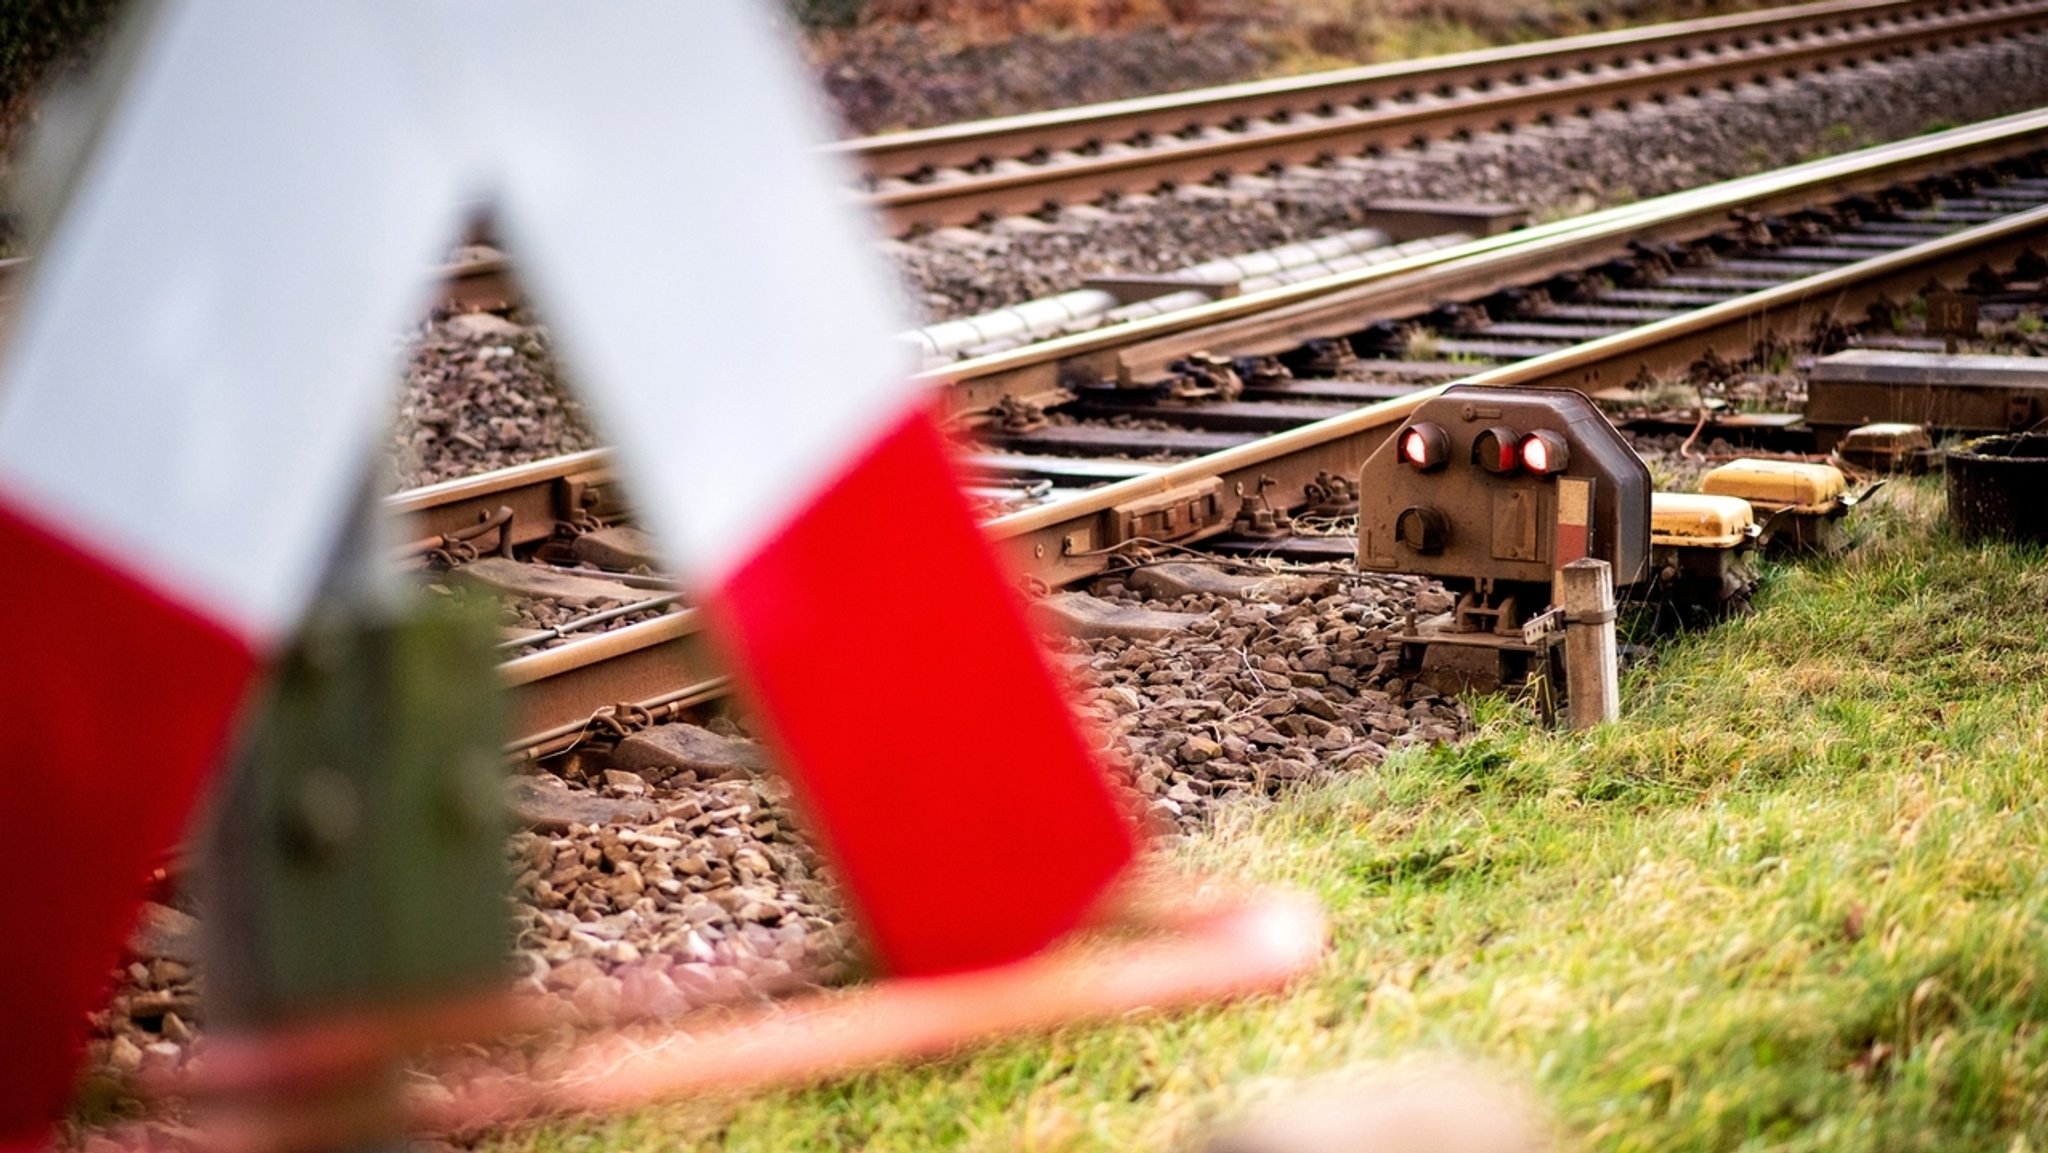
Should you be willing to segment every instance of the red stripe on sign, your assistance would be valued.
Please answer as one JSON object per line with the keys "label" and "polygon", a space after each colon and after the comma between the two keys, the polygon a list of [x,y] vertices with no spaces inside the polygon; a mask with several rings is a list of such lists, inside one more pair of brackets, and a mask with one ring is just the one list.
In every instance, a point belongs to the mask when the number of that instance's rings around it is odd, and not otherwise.
{"label": "red stripe on sign", "polygon": [[898,426],[725,583],[719,599],[750,683],[788,768],[881,958],[894,973],[922,975],[989,966],[1026,956],[1077,925],[1134,855],[1133,831],[1026,622],[1022,604],[975,522],[934,422],[921,410]]}
{"label": "red stripe on sign", "polygon": [[85,1037],[86,1017],[107,995],[107,981],[136,917],[147,874],[174,846],[221,751],[257,663],[246,645],[228,632],[65,542],[0,501],[0,602],[14,607],[0,681],[0,808],[7,825],[0,854],[0,1029],[0,1149],[41,1144],[69,1100]]}
{"label": "red stripe on sign", "polygon": [[1572,525],[1560,522],[1556,528],[1556,565],[1560,567],[1567,563],[1588,557],[1588,528],[1584,525]]}

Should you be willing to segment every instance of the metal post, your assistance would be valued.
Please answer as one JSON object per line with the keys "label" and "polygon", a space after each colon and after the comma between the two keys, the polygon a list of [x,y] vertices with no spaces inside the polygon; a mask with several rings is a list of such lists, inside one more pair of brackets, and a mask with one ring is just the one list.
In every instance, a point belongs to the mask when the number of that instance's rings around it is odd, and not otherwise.
{"label": "metal post", "polygon": [[1569,720],[1574,729],[1583,729],[1619,717],[1618,654],[1615,623],[1616,607],[1610,566],[1606,561],[1588,558],[1573,561],[1558,571],[1559,604],[1566,616],[1565,655]]}
{"label": "metal post", "polygon": [[313,615],[279,660],[229,777],[216,797],[196,871],[206,983],[204,1009],[213,1036],[251,1048],[275,1042],[275,1069],[219,1094],[217,1121],[257,1134],[274,1147],[381,1153],[400,1148],[403,1042],[293,1048],[293,1030],[357,1023],[367,1036],[394,1018],[498,986],[506,974],[510,947],[502,788],[502,708],[488,621],[394,583],[378,562],[385,555],[377,502],[366,497],[353,537],[342,550]]}

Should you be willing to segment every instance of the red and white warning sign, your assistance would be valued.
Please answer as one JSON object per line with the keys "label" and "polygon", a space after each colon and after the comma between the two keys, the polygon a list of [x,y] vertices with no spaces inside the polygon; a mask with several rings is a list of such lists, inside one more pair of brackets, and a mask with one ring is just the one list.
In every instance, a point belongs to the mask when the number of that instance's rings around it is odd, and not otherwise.
{"label": "red and white warning sign", "polygon": [[[457,233],[467,205],[487,199],[675,569],[712,597],[880,954],[901,973],[948,972],[1016,959],[1076,924],[1131,856],[1131,834],[962,498],[940,439],[892,343],[888,286],[818,154],[801,87],[747,0],[556,5],[530,0],[369,0],[313,5],[174,0],[150,10],[151,29],[36,272],[0,380],[0,598],[17,613],[0,678],[0,807],[10,826],[0,845],[0,923],[0,967],[0,1150],[35,1147],[64,1103],[89,1011],[132,917],[142,877],[182,829],[266,660],[305,612],[371,466],[395,373],[394,337],[426,304],[424,272]],[[922,611],[875,610],[887,592],[915,584]],[[889,509],[897,543],[879,548],[865,531],[875,510]]]}

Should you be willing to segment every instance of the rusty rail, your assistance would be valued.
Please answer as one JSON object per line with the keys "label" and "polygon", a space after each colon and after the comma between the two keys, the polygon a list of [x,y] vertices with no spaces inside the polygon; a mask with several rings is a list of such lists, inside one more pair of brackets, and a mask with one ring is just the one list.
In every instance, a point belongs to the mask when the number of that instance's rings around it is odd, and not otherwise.
{"label": "rusty rail", "polygon": [[2048,241],[2048,207],[2043,207],[1908,248],[1547,355],[1480,373],[1135,478],[1104,486],[1061,502],[1022,511],[990,521],[986,529],[1021,570],[1050,587],[1098,576],[1109,565],[1107,554],[1092,544],[1102,537],[1105,518],[1189,486],[1214,481],[1253,489],[1261,476],[1272,476],[1280,492],[1299,491],[1322,471],[1355,477],[1367,458],[1417,405],[1454,384],[1575,388],[1589,392],[1627,382],[1641,373],[1679,373],[1710,349],[1734,360],[1745,356],[1762,339],[1796,340],[1820,317],[1856,313],[1886,291],[1910,293],[1929,278],[1959,281],[1982,263],[2012,260],[2025,248]]}
{"label": "rusty rail", "polygon": [[1475,296],[1625,255],[1634,243],[1685,241],[1723,227],[1732,212],[1778,213],[1818,201],[1866,194],[1972,164],[1993,162],[2034,151],[2048,129],[2048,113],[2039,110],[1632,204],[1571,220],[1484,239],[1326,279],[1237,297],[1175,313],[1071,336],[948,366],[922,379],[944,392],[948,411],[960,418],[988,408],[1007,397],[1045,405],[1066,397],[1062,383],[1075,377],[1133,383],[1156,378],[1173,359],[1204,350],[1246,355],[1275,351],[1312,336],[1424,311],[1440,300]]}

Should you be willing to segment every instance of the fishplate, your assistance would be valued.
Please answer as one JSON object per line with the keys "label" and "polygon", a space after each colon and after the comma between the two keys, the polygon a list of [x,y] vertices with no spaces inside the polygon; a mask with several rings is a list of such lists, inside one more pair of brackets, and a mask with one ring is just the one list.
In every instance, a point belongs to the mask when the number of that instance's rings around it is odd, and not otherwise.
{"label": "fishplate", "polygon": [[1183,540],[1223,525],[1228,519],[1225,511],[1223,484],[1219,477],[1204,480],[1115,506],[1106,513],[1105,544],[1113,546],[1136,540],[1167,542]]}

